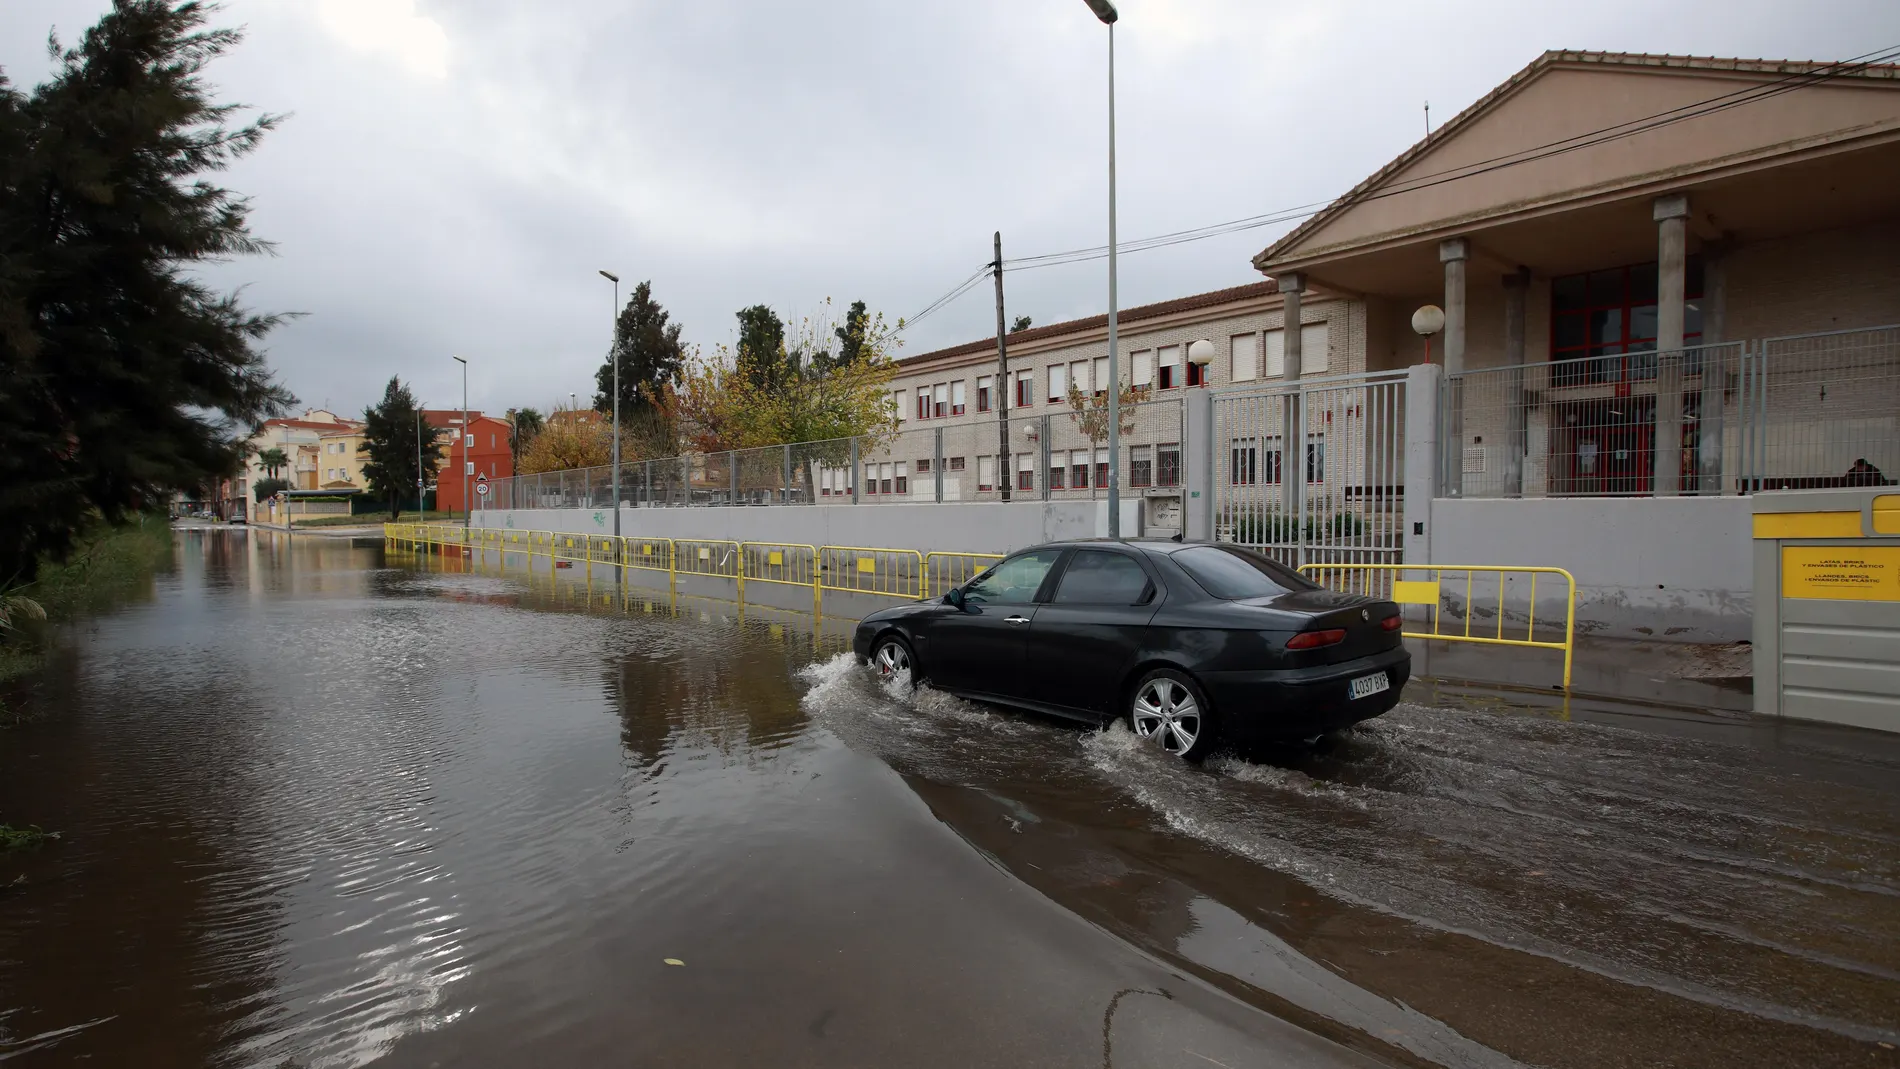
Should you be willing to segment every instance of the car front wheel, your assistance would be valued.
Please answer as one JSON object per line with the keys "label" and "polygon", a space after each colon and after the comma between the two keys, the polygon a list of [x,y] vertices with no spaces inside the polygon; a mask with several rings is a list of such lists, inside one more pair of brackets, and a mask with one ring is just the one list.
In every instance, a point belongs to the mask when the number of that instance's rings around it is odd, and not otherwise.
{"label": "car front wheel", "polygon": [[917,682],[915,670],[915,659],[907,642],[899,636],[890,635],[880,639],[872,649],[870,662],[881,683],[896,681],[914,688]]}
{"label": "car front wheel", "polygon": [[1159,669],[1144,675],[1133,689],[1127,714],[1130,727],[1138,737],[1155,742],[1166,752],[1190,761],[1199,761],[1211,751],[1216,734],[1212,711],[1200,687],[1186,674],[1173,669]]}

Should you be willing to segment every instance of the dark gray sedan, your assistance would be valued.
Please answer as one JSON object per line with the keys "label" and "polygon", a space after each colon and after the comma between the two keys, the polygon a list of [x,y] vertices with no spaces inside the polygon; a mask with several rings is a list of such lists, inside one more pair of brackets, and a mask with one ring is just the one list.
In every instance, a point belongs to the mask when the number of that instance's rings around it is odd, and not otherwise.
{"label": "dark gray sedan", "polygon": [[1409,674],[1410,656],[1402,646],[1400,609],[1394,602],[1326,590],[1260,553],[1229,545],[1135,540],[1087,540],[1044,545],[1015,554],[941,598],[877,611],[860,622],[853,637],[856,654],[884,677],[924,682],[955,695],[1098,723],[1124,718],[1134,732],[1185,758],[1199,759],[1218,744],[1307,739],[1377,716],[1393,707]]}

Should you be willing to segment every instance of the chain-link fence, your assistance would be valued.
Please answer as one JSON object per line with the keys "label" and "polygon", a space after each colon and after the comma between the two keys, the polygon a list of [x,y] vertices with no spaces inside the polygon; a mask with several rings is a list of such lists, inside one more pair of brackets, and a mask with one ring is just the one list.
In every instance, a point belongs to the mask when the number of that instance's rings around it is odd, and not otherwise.
{"label": "chain-link fence", "polygon": [[[622,462],[618,501],[629,507],[642,507],[983,501],[1093,497],[1106,494],[1109,460],[1107,442],[1086,432],[1090,421],[1067,406],[1052,412],[1012,411],[1006,447],[995,417],[912,422],[888,434]],[[1184,405],[1178,397],[1123,408],[1122,485],[1129,491],[1180,485],[1183,475]],[[494,479],[481,507],[493,509],[608,508],[615,502],[611,465]],[[1106,435],[1105,419],[1096,429]]]}
{"label": "chain-link fence", "polygon": [[1473,370],[1445,379],[1441,397],[1440,494],[1465,497],[1654,496],[1738,494],[1767,489],[1892,485],[1900,471],[1900,326],[1701,346],[1674,351],[1612,354],[1502,368]]}

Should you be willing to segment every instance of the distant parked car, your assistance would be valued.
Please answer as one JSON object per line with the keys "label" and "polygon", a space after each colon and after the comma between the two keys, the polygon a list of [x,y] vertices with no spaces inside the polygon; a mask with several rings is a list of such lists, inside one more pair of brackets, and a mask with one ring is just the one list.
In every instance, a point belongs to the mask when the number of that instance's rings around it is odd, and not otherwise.
{"label": "distant parked car", "polygon": [[1327,590],[1264,555],[1231,545],[1134,540],[1087,540],[1043,545],[1014,555],[940,598],[882,610],[867,616],[854,631],[855,653],[885,678],[904,678],[961,696],[1097,723],[1123,718],[1135,733],[1186,759],[1201,759],[1218,744],[1307,739],[1380,715],[1396,705],[1411,661],[1402,644],[1400,607],[1391,601]]}
{"label": "distant parked car", "polygon": [[245,525],[247,521],[243,515],[233,515],[227,522],[233,525]]}

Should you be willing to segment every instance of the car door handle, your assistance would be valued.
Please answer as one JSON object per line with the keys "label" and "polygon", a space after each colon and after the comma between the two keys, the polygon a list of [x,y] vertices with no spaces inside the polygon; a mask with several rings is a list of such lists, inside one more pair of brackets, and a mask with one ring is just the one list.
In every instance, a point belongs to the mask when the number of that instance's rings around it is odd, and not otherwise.
{"label": "car door handle", "polygon": [[1004,622],[1010,624],[1025,624],[1030,622],[1029,619],[1020,615],[1013,615],[1005,618]]}

